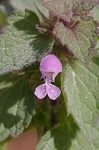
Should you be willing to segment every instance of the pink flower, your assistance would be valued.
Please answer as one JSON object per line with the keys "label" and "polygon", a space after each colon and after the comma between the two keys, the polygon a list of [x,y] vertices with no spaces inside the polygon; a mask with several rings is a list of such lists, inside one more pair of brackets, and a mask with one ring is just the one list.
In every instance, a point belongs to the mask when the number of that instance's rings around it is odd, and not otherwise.
{"label": "pink flower", "polygon": [[50,54],[43,58],[40,64],[40,69],[42,76],[43,80],[44,78],[45,83],[41,85],[36,88],[34,93],[38,98],[39,99],[43,99],[47,94],[49,98],[53,100],[55,100],[60,96],[61,92],[59,88],[52,84],[51,83],[51,82],[55,82],[55,78],[58,74],[58,73],[62,72],[62,65],[59,59],[53,54]]}

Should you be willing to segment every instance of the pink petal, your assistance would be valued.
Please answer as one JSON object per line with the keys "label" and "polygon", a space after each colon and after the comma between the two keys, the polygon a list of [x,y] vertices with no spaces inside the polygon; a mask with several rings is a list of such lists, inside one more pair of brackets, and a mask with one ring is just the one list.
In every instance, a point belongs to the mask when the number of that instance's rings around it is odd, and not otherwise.
{"label": "pink petal", "polygon": [[39,98],[37,99],[42,99],[47,95],[46,90],[46,86],[47,85],[43,84],[39,86],[35,89],[35,90],[34,94]]}
{"label": "pink petal", "polygon": [[40,67],[40,71],[43,72],[52,72],[55,73],[53,72],[57,73],[62,72],[62,65],[59,59],[53,54],[50,54],[46,56],[41,60]]}
{"label": "pink petal", "polygon": [[50,84],[50,87],[48,91],[47,90],[48,96],[49,98],[53,100],[55,100],[60,96],[61,92],[59,88],[54,85]]}

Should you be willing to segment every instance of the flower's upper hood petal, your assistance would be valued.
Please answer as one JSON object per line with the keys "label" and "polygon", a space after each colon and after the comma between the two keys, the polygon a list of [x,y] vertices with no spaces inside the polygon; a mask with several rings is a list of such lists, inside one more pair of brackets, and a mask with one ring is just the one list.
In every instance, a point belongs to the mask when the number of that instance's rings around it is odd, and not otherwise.
{"label": "flower's upper hood petal", "polygon": [[45,58],[44,56],[44,60],[43,58],[40,64],[40,71],[43,72],[50,72],[57,73],[62,72],[62,65],[59,59],[53,54],[51,54],[47,55]]}

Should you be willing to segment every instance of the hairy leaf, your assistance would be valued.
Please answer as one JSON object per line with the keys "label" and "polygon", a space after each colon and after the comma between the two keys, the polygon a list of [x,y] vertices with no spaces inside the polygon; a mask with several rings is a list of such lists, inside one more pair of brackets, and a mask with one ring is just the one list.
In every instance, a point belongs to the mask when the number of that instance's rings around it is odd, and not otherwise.
{"label": "hairy leaf", "polygon": [[28,78],[22,75],[18,77],[19,76],[13,75],[8,75],[0,77],[0,141],[2,141],[8,137],[8,136],[15,137],[22,133],[25,128],[27,128],[31,121],[32,117],[35,112],[35,107],[33,99],[33,93],[31,89],[29,87],[28,82]]}
{"label": "hairy leaf", "polygon": [[92,15],[93,16],[95,20],[99,22],[99,5],[98,5],[92,10],[90,15]]}
{"label": "hairy leaf", "polygon": [[64,26],[61,22],[56,24],[55,28],[55,32],[56,36],[60,41],[62,44],[63,45],[64,45],[73,53],[75,57],[79,58],[80,60],[84,62],[88,61],[89,51],[90,48],[94,40],[93,37],[95,29],[95,26],[93,22],[91,21],[81,21],[77,26],[75,30],[69,29],[69,28]]}
{"label": "hairy leaf", "polygon": [[[69,121],[67,124],[64,124],[64,123],[58,127],[56,128],[54,128],[46,133],[41,139],[41,140],[37,148],[37,150],[69,150],[69,147],[71,143],[71,139],[72,141],[75,136],[76,132],[75,124],[72,124],[71,122],[71,125]],[[70,121],[69,119],[66,120]]]}
{"label": "hairy leaf", "polygon": [[[25,66],[30,64],[36,61],[39,61],[42,57],[50,52],[51,52],[54,43],[54,39],[48,35],[40,34],[38,32],[35,27],[36,23],[39,23],[38,19],[36,15],[35,15],[31,11],[29,16],[29,11],[27,11],[25,15],[17,15],[11,18],[10,19],[7,26],[5,27],[4,32],[6,34],[2,34],[2,36],[0,36],[0,53],[1,51],[0,58],[0,74],[4,74],[12,71],[21,69]],[[33,19],[34,17],[34,21]]]}
{"label": "hairy leaf", "polygon": [[75,0],[69,0],[71,1],[67,0],[43,0],[44,3],[42,4],[47,8],[56,16],[62,19],[67,22],[69,22],[74,16],[78,16],[84,19],[85,16],[87,16],[88,12],[93,9],[93,8],[95,5],[95,1],[93,0],[94,1],[90,0],[77,0],[79,1]]}
{"label": "hairy leaf", "polygon": [[[91,62],[87,67],[80,62],[75,60],[73,64],[65,64],[66,62],[64,64],[63,68],[62,81],[62,86],[63,90],[64,100],[66,102],[68,109],[68,113],[71,113],[85,136],[88,140],[90,142],[94,141],[94,135],[95,129],[97,126],[97,119],[96,119],[99,115],[99,75],[99,66]],[[66,96],[66,94],[68,99],[67,101]]]}
{"label": "hairy leaf", "polygon": [[24,11],[22,10],[27,9],[29,9],[34,11],[38,16],[41,21],[42,21],[42,17],[39,12],[38,9],[44,14],[44,16],[48,17],[49,16],[49,12],[48,11],[42,4],[42,0],[23,0],[25,1],[21,0],[10,0],[11,5],[16,9]]}
{"label": "hairy leaf", "polygon": [[73,15],[72,10],[73,9],[71,9],[73,4],[71,2],[64,0],[44,0],[44,4],[43,2],[44,6],[45,6],[51,11],[52,11],[53,14],[56,14],[54,15],[65,20],[66,21],[70,21],[71,17],[72,19],[72,13]]}
{"label": "hairy leaf", "polygon": [[[79,16],[83,19],[87,19],[85,18],[88,17],[89,13],[97,4],[98,0],[78,0],[78,4],[77,1],[74,3],[77,3],[76,7],[74,4],[73,11],[75,16]],[[74,0],[74,1],[75,1],[76,0]]]}
{"label": "hairy leaf", "polygon": [[[78,130],[77,129],[75,133],[75,128],[74,130],[73,125],[68,127],[65,125],[61,125],[61,126],[55,129],[55,128],[47,132],[42,138],[37,148],[37,150],[98,150],[99,148],[99,143],[98,145],[99,137],[99,130],[96,134],[96,138],[97,142],[95,140],[95,143],[88,144],[88,143],[81,132]],[[68,124],[70,123],[69,121]]]}

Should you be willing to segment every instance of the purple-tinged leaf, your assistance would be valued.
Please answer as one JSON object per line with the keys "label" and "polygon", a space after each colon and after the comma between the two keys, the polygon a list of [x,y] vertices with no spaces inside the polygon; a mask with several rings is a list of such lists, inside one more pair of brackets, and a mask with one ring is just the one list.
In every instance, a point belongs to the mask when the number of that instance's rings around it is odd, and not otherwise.
{"label": "purple-tinged leaf", "polygon": [[[79,16],[84,19],[88,16],[89,12],[97,5],[97,1],[93,0],[78,0],[78,4],[77,2],[76,8],[74,5],[73,10],[74,16]],[[75,1],[76,0],[74,0],[74,1]]]}
{"label": "purple-tinged leaf", "polygon": [[71,20],[73,13],[72,12],[72,8],[71,10],[72,6],[71,2],[66,1],[68,2],[65,1],[67,0],[44,0],[44,1],[43,5],[49,9],[51,11],[52,11],[53,14],[58,17],[63,19],[64,20],[68,22]]}
{"label": "purple-tinged leaf", "polygon": [[90,0],[43,0],[44,4],[43,2],[43,5],[50,10],[53,14],[59,18],[60,18],[67,22],[70,22],[72,18],[76,16],[76,17],[78,16],[84,19],[84,18],[89,17],[88,15],[89,13],[93,8],[97,4],[96,1],[92,0],[94,1]]}
{"label": "purple-tinged leaf", "polygon": [[82,62],[84,62],[88,61],[89,57],[89,51],[92,45],[94,32],[95,30],[95,26],[93,22],[91,21],[81,21],[76,27],[75,29],[70,28],[63,25],[63,23],[59,22],[56,24],[55,29],[55,33],[56,37],[60,40],[61,44],[65,46],[73,53],[75,57],[79,58]]}

